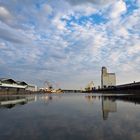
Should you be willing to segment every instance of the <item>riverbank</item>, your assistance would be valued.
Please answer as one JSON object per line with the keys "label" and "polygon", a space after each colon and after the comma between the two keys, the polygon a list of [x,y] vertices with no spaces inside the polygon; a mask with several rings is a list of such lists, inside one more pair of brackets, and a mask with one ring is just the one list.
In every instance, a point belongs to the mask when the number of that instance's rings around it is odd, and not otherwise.
{"label": "riverbank", "polygon": [[100,93],[107,94],[105,93],[110,94],[135,94],[140,95],[140,89],[102,89],[98,90],[93,90],[92,93]]}
{"label": "riverbank", "polygon": [[32,94],[36,94],[37,92],[30,91],[19,89],[21,90],[13,89],[15,88],[11,89],[0,89],[0,95],[23,95]]}

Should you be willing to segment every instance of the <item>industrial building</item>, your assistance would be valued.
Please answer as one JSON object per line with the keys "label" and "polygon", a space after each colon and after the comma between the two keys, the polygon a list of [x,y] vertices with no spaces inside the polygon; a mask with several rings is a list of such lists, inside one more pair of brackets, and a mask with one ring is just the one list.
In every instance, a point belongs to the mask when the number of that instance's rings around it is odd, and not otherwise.
{"label": "industrial building", "polygon": [[116,86],[116,77],[115,73],[109,73],[107,72],[107,68],[106,67],[102,67],[101,74],[101,88],[106,88]]}
{"label": "industrial building", "polygon": [[4,94],[5,93],[22,93],[26,91],[37,91],[37,86],[30,85],[23,81],[16,81],[12,79],[4,78],[0,78],[0,93]]}
{"label": "industrial building", "polygon": [[26,90],[35,92],[36,91],[38,90],[36,85],[34,85],[28,84],[26,88]]}
{"label": "industrial building", "polygon": [[18,88],[25,89],[28,84],[24,82],[18,81],[12,80],[14,79],[0,78],[0,87],[3,88],[1,87],[6,88]]}
{"label": "industrial building", "polygon": [[85,91],[92,91],[94,88],[94,84],[92,80],[90,83],[89,82],[85,89]]}

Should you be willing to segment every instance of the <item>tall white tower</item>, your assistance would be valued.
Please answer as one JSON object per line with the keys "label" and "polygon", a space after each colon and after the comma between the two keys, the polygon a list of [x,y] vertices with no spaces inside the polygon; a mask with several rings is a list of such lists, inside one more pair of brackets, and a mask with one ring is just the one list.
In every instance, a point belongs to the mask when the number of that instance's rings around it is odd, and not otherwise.
{"label": "tall white tower", "polygon": [[116,78],[115,73],[109,73],[107,72],[107,68],[106,67],[102,67],[101,74],[101,88],[105,88],[113,86],[117,85],[116,84]]}

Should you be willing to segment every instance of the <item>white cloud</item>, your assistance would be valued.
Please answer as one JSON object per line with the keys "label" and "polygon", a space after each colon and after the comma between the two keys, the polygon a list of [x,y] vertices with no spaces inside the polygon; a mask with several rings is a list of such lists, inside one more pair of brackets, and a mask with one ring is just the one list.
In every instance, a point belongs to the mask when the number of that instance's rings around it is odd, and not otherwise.
{"label": "white cloud", "polygon": [[116,34],[119,36],[127,38],[129,34],[126,28],[122,26],[117,30],[116,29]]}
{"label": "white cloud", "polygon": [[74,5],[78,5],[90,3],[95,5],[99,5],[102,6],[110,3],[115,0],[65,0],[67,1],[71,4]]}
{"label": "white cloud", "polygon": [[0,49],[5,49],[6,48],[6,44],[4,42],[0,42]]}
{"label": "white cloud", "polygon": [[56,26],[58,30],[62,30],[62,31],[67,29],[65,28],[66,24],[65,21],[63,21],[61,20],[62,16],[62,14],[59,14],[55,16],[52,22],[54,26],[55,25]]}
{"label": "white cloud", "polygon": [[138,44],[134,44],[134,46],[130,46],[127,51],[129,55],[140,54],[140,43]]}
{"label": "white cloud", "polygon": [[80,17],[81,15],[84,16],[82,15],[88,16],[93,14],[97,12],[97,10],[94,6],[90,4],[85,4],[87,5],[78,5],[73,8],[74,12],[78,12],[76,13],[79,14]]}
{"label": "white cloud", "polygon": [[116,1],[116,2],[112,4],[112,7],[110,13],[110,17],[114,19],[114,18],[118,18],[127,11],[126,5],[124,1],[123,0],[120,0]]}
{"label": "white cloud", "polygon": [[53,10],[51,6],[47,4],[46,3],[43,7],[43,11],[47,13],[46,14],[50,15],[51,13],[52,15]]}
{"label": "white cloud", "polygon": [[135,10],[134,9],[133,13],[130,14],[132,15],[130,15],[124,20],[126,28],[129,30],[133,31],[133,34],[135,31],[135,34],[139,34],[140,24],[139,25],[140,17],[140,8]]}
{"label": "white cloud", "polygon": [[4,7],[0,6],[0,17],[7,18],[11,17],[11,15],[9,11]]}
{"label": "white cloud", "polygon": [[110,56],[109,55],[110,62],[111,60],[113,64],[118,63],[119,60],[122,54],[120,50],[118,51],[112,52]]}
{"label": "white cloud", "polygon": [[6,7],[0,6],[0,20],[8,24],[12,22],[11,21],[13,18],[11,14],[8,10],[9,9],[4,8]]}

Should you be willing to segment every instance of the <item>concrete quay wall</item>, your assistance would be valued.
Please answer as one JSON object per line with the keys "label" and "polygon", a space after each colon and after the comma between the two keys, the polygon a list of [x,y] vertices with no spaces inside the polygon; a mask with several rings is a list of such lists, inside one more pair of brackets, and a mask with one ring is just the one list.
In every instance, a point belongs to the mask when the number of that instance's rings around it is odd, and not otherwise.
{"label": "concrete quay wall", "polygon": [[120,85],[115,86],[101,89],[96,89],[91,92],[98,93],[109,93],[124,94],[139,94],[140,96],[140,82],[135,82],[137,83],[132,83]]}
{"label": "concrete quay wall", "polygon": [[9,95],[22,94],[29,94],[33,93],[33,92],[25,90],[25,89],[11,88],[1,88],[0,91],[0,95]]}

